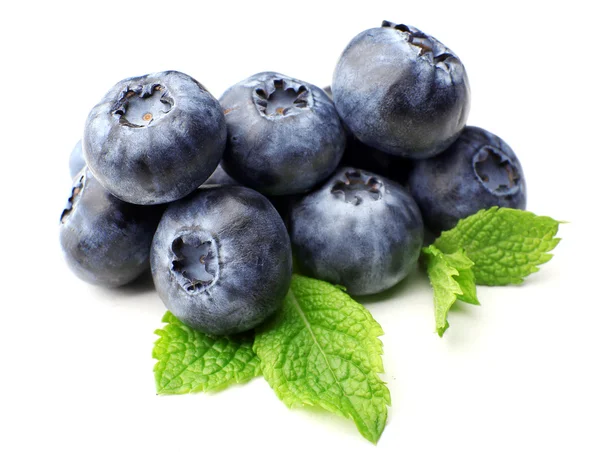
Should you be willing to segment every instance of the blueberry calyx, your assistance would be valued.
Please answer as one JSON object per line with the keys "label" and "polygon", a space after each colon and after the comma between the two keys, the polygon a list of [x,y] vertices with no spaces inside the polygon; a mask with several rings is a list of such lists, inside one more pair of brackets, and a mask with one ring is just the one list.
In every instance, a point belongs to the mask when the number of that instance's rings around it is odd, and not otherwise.
{"label": "blueberry calyx", "polygon": [[112,110],[112,114],[118,117],[121,125],[137,128],[149,126],[153,122],[158,120],[170,112],[174,105],[174,100],[169,96],[168,91],[165,87],[157,83],[141,85],[132,88],[128,87],[122,91]]}
{"label": "blueberry calyx", "polygon": [[212,285],[218,280],[219,268],[218,254],[215,240],[204,232],[195,231],[181,233],[174,239],[171,245],[171,250],[172,256],[171,263],[171,272],[181,287],[188,293],[196,293],[205,290]]}
{"label": "blueberry calyx", "polygon": [[382,193],[383,185],[382,181],[373,176],[357,170],[345,172],[344,177],[346,179],[338,180],[332,187],[331,194],[343,201],[357,206],[362,203],[365,199],[370,200],[380,200],[383,195]]}
{"label": "blueberry calyx", "polygon": [[392,28],[402,33],[405,37],[408,43],[417,49],[420,55],[429,60],[432,65],[450,71],[447,60],[452,58],[456,60],[456,57],[451,50],[447,48],[438,41],[432,38],[426,34],[415,28],[404,24],[396,24],[392,22],[383,20],[382,25],[383,28]]}
{"label": "blueberry calyx", "polygon": [[306,85],[300,84],[289,79],[277,78],[264,82],[263,86],[256,88],[253,92],[252,97],[255,105],[259,113],[265,118],[272,119],[296,115],[302,113],[304,109],[312,107],[313,103],[313,98],[312,94]]}
{"label": "blueberry calyx", "polygon": [[511,195],[516,193],[520,190],[519,181],[521,177],[519,171],[508,156],[498,148],[487,145],[482,147],[474,154],[472,162],[474,171],[479,181],[487,191],[499,196]]}
{"label": "blueberry calyx", "polygon": [[85,171],[74,183],[71,195],[67,201],[66,206],[61,215],[60,219],[60,223],[64,224],[69,216],[72,212],[81,196],[82,191],[83,193],[85,182]]}

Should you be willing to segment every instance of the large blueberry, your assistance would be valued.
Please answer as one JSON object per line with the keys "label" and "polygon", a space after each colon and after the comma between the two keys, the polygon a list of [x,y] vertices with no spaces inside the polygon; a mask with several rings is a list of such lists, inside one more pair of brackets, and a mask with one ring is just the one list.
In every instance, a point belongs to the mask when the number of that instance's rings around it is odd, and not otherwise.
{"label": "large blueberry", "polygon": [[254,328],[277,310],[281,305],[290,285],[292,269],[292,260],[289,236],[280,217],[266,197],[251,189],[239,186],[212,186],[198,189],[194,194],[169,206],[162,217],[152,244],[151,261],[152,274],[157,291],[168,309],[185,324],[209,334],[218,335],[234,334]]}
{"label": "large blueberry", "polygon": [[105,188],[119,198],[134,204],[159,204],[179,199],[195,190],[212,174],[221,159],[226,141],[226,127],[223,113],[217,100],[196,80],[180,72],[168,71],[123,80],[115,85],[91,111],[87,119],[84,132],[84,156],[91,170]]}
{"label": "large blueberry", "polygon": [[243,184],[268,195],[285,195],[306,192],[325,179],[334,171],[342,156],[345,144],[345,134],[334,105],[323,90],[305,82],[272,72],[264,72],[255,75],[229,88],[220,99],[225,115],[228,131],[227,147],[223,159],[223,167],[230,175]]}
{"label": "large blueberry", "polygon": [[499,137],[483,129],[469,126],[462,133],[449,149],[435,157],[417,162],[409,178],[410,189],[421,210],[426,225],[432,232],[436,233],[453,228],[459,220],[477,212],[482,209],[497,206],[521,209],[526,208],[526,187],[524,174],[520,163],[512,149]]}
{"label": "large blueberry", "polygon": [[340,117],[358,139],[367,145],[392,154],[417,159],[432,156],[444,150],[456,139],[466,123],[470,105],[470,91],[468,79],[462,63],[455,54],[436,39],[411,26],[384,21],[382,27],[366,30],[355,37],[342,53],[335,70],[332,85],[333,98]]}
{"label": "large blueberry", "polygon": [[132,281],[149,268],[149,258],[152,239],[163,209],[159,206],[146,207],[129,204],[115,197],[105,190],[86,167],[75,177],[71,195],[60,219],[60,243],[67,263],[72,271],[80,278],[89,283],[106,287],[117,287]]}
{"label": "large blueberry", "polygon": [[290,217],[290,235],[296,259],[302,270],[317,278],[345,286],[351,295],[374,294],[391,287],[403,279],[416,265],[423,242],[423,223],[417,204],[400,184],[372,173],[347,167],[339,169],[321,188],[305,196],[293,205]]}
{"label": "large blueberry", "polygon": [[82,145],[82,141],[80,139],[74,147],[71,152],[69,159],[69,163],[70,175],[72,179],[84,168],[86,164],[83,155]]}

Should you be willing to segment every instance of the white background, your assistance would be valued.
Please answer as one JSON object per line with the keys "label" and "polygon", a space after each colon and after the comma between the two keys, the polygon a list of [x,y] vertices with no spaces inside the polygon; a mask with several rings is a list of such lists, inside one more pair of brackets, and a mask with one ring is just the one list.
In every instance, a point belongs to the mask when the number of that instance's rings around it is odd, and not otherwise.
{"label": "white background", "polygon": [[[230,451],[533,452],[597,452],[600,415],[598,251],[598,136],[600,112],[597,18],[588,1],[552,2],[501,1],[353,2],[169,2],[23,2],[3,7],[0,32],[1,140],[1,213],[0,450],[7,452],[44,451],[79,452]],[[337,58],[350,39],[364,29],[378,26],[382,19],[412,24],[437,37],[461,57],[470,77],[472,92],[470,124],[484,127],[504,138],[518,154],[527,176],[530,210],[566,221],[554,259],[520,287],[480,288],[481,308],[462,304],[450,312],[450,328],[442,340],[435,334],[431,292],[423,275],[414,275],[378,301],[366,304],[384,328],[384,364],[393,402],[386,428],[377,447],[362,439],[351,422],[316,410],[287,410],[262,379],[212,395],[155,396],[151,351],[164,309],[149,280],[121,290],[103,290],[80,282],[66,269],[58,245],[58,219],[69,193],[68,154],[81,135],[87,112],[114,83],[126,77],[175,68],[198,78],[217,98],[229,86],[259,71],[274,70],[322,86],[329,84]]]}

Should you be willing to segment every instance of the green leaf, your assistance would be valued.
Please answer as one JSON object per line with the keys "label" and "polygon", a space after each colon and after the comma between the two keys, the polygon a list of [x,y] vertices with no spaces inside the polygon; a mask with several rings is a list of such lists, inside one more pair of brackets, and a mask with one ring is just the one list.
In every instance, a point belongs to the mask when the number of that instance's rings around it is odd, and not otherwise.
{"label": "green leaf", "polygon": [[439,336],[442,337],[449,326],[447,319],[449,309],[457,299],[473,304],[479,305],[472,268],[474,264],[466,255],[462,249],[451,254],[444,254],[435,245],[431,245],[423,249],[423,253],[426,259],[428,276],[434,292],[434,304],[436,327]]}
{"label": "green leaf", "polygon": [[538,266],[549,261],[552,256],[549,252],[555,248],[561,239],[555,237],[558,231],[559,222],[549,217],[537,216],[530,212],[507,208],[491,207],[458,222],[457,226],[451,230],[443,232],[433,245],[448,255],[463,249],[468,257],[475,263],[472,269],[477,284],[488,285],[502,285],[522,283],[525,277],[539,270]]}
{"label": "green leaf", "polygon": [[162,321],[168,324],[164,328],[154,331],[159,337],[153,349],[153,357],[159,361],[154,366],[157,394],[180,394],[203,391],[207,392],[220,390],[232,384],[245,382],[260,374],[260,362],[253,350],[253,339],[250,335],[231,337],[211,337],[185,325],[170,312],[166,312]]}
{"label": "green leaf", "polygon": [[363,436],[374,444],[379,439],[385,426],[390,398],[389,390],[378,375],[383,372],[382,353],[382,344],[378,337],[383,334],[383,330],[366,309],[337,287],[325,282],[295,275],[279,315],[256,336],[254,348],[261,361],[263,375],[280,399],[290,408],[306,405],[317,406],[334,413],[352,419]]}

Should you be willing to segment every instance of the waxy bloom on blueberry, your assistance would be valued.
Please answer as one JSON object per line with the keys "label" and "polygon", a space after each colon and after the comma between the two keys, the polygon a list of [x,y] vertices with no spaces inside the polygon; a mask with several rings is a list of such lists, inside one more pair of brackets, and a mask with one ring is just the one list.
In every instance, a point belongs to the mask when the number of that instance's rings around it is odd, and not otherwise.
{"label": "waxy bloom on blueberry", "polygon": [[201,188],[186,198],[171,204],[163,215],[152,244],[151,261],[152,274],[157,291],[168,309],[184,323],[207,334],[220,335],[234,334],[254,328],[275,312],[281,305],[291,283],[292,261],[290,240],[282,220],[267,198],[252,189],[239,186],[209,186]]}
{"label": "waxy bloom on blueberry", "polygon": [[459,221],[480,210],[496,206],[520,209],[526,209],[526,187],[523,169],[513,150],[499,137],[483,129],[469,126],[462,133],[449,149],[435,157],[417,162],[409,177],[410,190],[421,210],[425,224],[432,232],[436,233],[453,228]]}
{"label": "waxy bloom on blueberry", "polygon": [[84,129],[84,157],[90,168],[103,186],[115,196],[127,202],[138,204],[157,204],[169,202],[182,198],[196,189],[213,173],[222,157],[226,141],[226,127],[223,113],[217,100],[198,82],[189,76],[174,70],[126,79],[116,84],[90,112]]}
{"label": "waxy bloom on blueberry", "polygon": [[333,76],[332,89],[334,102],[341,118],[355,136],[364,144],[395,155],[416,159],[432,156],[444,150],[457,138],[466,123],[470,105],[470,90],[467,75],[461,61],[455,54],[436,39],[411,26],[384,21],[381,27],[367,30],[356,36],[348,45],[340,57]]}
{"label": "waxy bloom on blueberry", "polygon": [[104,189],[86,166],[75,178],[71,195],[60,219],[60,243],[67,263],[72,271],[80,278],[89,283],[106,287],[117,287],[132,281],[149,268],[149,258],[151,242],[162,211],[161,206],[139,206],[130,204],[116,198]]}
{"label": "waxy bloom on blueberry", "polygon": [[301,268],[311,276],[345,286],[350,295],[364,295],[377,293],[391,287],[403,279],[416,265],[423,242],[423,222],[416,203],[400,184],[366,171],[345,167],[340,169],[319,189],[303,197],[293,204],[290,216],[290,235],[295,256]]}
{"label": "waxy bloom on blueberry", "polygon": [[306,192],[326,179],[335,170],[344,152],[345,142],[344,129],[332,102],[324,91],[314,85],[273,72],[264,72],[255,75],[229,88],[220,99],[225,113],[228,131],[227,147],[223,159],[223,167],[236,181],[267,195],[288,195]]}

